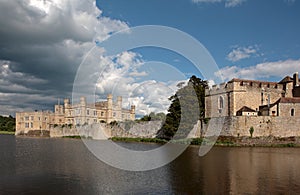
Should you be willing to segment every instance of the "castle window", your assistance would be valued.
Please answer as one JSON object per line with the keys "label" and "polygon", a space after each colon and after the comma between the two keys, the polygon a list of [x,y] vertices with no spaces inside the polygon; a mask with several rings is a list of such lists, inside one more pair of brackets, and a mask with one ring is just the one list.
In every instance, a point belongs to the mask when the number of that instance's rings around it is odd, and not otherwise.
{"label": "castle window", "polygon": [[224,105],[224,99],[221,95],[219,98],[219,109],[223,109]]}
{"label": "castle window", "polygon": [[293,109],[291,109],[291,116],[294,116],[295,114],[295,110]]}
{"label": "castle window", "polygon": [[25,128],[29,128],[29,123],[25,123]]}
{"label": "castle window", "polygon": [[116,117],[116,113],[114,111],[113,113],[113,117]]}
{"label": "castle window", "polygon": [[104,116],[104,112],[101,112],[101,116]]}
{"label": "castle window", "polygon": [[29,116],[25,116],[25,121],[28,121],[29,120]]}
{"label": "castle window", "polygon": [[89,115],[89,110],[87,110],[87,115]]}
{"label": "castle window", "polygon": [[30,128],[33,128],[33,123],[31,122],[30,124]]}

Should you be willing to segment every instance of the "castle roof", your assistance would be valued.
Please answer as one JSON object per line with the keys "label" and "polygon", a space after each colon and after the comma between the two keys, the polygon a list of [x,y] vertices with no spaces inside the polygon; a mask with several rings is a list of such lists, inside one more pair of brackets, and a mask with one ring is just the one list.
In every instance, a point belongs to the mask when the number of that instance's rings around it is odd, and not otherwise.
{"label": "castle roof", "polygon": [[228,83],[237,82],[247,82],[251,83],[249,82],[256,83],[271,84],[275,84],[275,85],[279,83],[275,82],[271,82],[265,81],[253,80],[241,79],[237,78],[233,78],[233,79],[228,82]]}
{"label": "castle roof", "polygon": [[282,79],[279,83],[279,84],[290,83],[288,82],[293,82],[293,78],[289,76],[286,76],[286,77]]}
{"label": "castle roof", "polygon": [[96,102],[95,105],[97,108],[106,108],[108,106],[108,102],[107,101],[104,101],[100,102]]}
{"label": "castle roof", "polygon": [[276,103],[300,103],[300,98],[299,97],[295,97],[289,98],[283,97],[279,99]]}
{"label": "castle roof", "polygon": [[239,110],[236,112],[256,112],[256,110],[254,110],[246,106],[244,106]]}

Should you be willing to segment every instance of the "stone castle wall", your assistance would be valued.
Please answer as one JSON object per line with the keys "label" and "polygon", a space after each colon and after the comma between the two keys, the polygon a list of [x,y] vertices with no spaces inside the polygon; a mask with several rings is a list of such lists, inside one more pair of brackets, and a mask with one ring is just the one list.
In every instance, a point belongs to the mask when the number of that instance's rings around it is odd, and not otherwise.
{"label": "stone castle wall", "polygon": [[225,117],[211,118],[207,124],[203,124],[202,135],[207,136],[211,136],[211,132],[214,132],[221,128],[220,136],[250,136],[249,130],[252,126],[254,129],[253,137],[263,137],[268,136],[283,137],[300,136],[300,117],[286,117],[280,116],[276,117],[268,116],[228,116],[230,117]]}
{"label": "stone castle wall", "polygon": [[133,123],[128,122],[120,123],[115,125],[111,125],[103,123],[99,124],[88,125],[80,127],[74,127],[70,128],[66,126],[67,127],[51,127],[50,132],[50,137],[76,136],[89,137],[98,140],[105,140],[112,137],[123,137],[154,138],[157,132],[161,127],[162,123],[161,121],[151,121],[147,122]]}
{"label": "stone castle wall", "polygon": [[[269,103],[275,103],[278,99],[282,97],[283,89],[283,85],[275,83],[269,82],[252,81],[242,80],[236,80],[236,81],[225,83],[219,85],[215,85],[211,88],[205,91],[206,96],[205,100],[206,110],[206,117],[214,117],[235,116],[237,111],[244,106],[251,108],[254,110],[258,110],[260,105],[268,105],[268,98],[270,97]],[[289,86],[287,86],[286,97],[290,96],[292,92],[292,88]],[[220,98],[224,99],[223,100],[223,106],[220,110]]]}

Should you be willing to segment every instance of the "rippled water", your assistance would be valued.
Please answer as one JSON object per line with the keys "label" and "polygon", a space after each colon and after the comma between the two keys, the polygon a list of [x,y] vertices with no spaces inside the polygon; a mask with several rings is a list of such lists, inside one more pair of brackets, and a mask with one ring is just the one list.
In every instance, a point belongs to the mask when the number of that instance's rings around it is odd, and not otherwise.
{"label": "rippled water", "polygon": [[[191,146],[178,158],[170,164],[155,170],[143,172],[132,172],[120,170],[109,166],[95,158],[86,148],[81,140],[65,139],[30,138],[18,138],[8,135],[0,135],[0,194],[201,194],[278,194],[300,194],[300,148],[238,148],[216,147],[204,157],[198,157],[198,147]],[[126,147],[130,146],[141,150],[156,147],[156,145],[148,144],[122,143]]]}

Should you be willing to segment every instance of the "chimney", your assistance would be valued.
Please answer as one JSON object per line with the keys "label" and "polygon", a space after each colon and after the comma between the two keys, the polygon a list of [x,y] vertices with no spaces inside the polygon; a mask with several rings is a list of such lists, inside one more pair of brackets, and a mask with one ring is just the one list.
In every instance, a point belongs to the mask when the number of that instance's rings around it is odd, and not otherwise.
{"label": "chimney", "polygon": [[297,86],[299,86],[299,76],[298,72],[295,72],[293,76],[293,81],[294,87]]}

